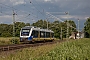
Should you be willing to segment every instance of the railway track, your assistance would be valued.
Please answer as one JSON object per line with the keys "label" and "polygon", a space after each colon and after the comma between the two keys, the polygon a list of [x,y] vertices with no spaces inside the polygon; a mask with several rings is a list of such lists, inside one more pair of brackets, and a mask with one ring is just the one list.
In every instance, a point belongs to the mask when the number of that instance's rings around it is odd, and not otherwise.
{"label": "railway track", "polygon": [[13,50],[24,48],[33,47],[45,45],[49,44],[53,44],[58,42],[62,42],[64,41],[56,40],[58,41],[49,42],[41,43],[29,44],[19,44],[7,45],[0,46],[0,52]]}

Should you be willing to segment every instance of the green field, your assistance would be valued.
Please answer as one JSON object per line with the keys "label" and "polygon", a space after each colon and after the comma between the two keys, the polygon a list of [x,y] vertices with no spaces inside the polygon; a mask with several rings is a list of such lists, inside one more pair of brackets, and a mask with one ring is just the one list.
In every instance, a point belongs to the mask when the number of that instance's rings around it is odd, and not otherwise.
{"label": "green field", "polygon": [[4,45],[13,44],[12,40],[14,39],[19,41],[19,37],[14,37],[16,38],[10,37],[0,37],[0,45]]}
{"label": "green field", "polygon": [[69,40],[65,42],[53,44],[51,45],[47,45],[35,47],[27,48],[22,49],[9,52],[6,52],[0,53],[0,60],[90,60],[90,39],[80,39],[78,40]]}

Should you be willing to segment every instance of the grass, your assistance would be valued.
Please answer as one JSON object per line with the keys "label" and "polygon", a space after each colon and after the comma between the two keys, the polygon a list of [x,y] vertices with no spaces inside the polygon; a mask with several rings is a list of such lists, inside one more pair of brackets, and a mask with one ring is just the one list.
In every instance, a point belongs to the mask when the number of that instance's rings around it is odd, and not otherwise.
{"label": "grass", "polygon": [[54,49],[56,46],[56,44],[51,44],[53,45],[47,45],[35,47],[27,48],[22,49],[13,51],[6,53],[8,52],[1,53],[0,60],[28,60],[40,57],[41,56],[45,56],[43,55],[50,51]]}
{"label": "grass", "polygon": [[59,45],[53,50],[43,56],[38,58],[38,60],[42,59],[45,60],[90,60],[90,39],[80,39],[78,40],[72,41],[68,41],[63,43]]}
{"label": "grass", "polygon": [[[0,45],[4,45],[13,44],[12,42],[13,38],[14,37],[0,37]],[[19,41],[19,38],[17,37],[14,38]]]}
{"label": "grass", "polygon": [[[10,41],[8,40],[13,39],[13,37],[0,37],[0,41]],[[14,38],[19,39],[19,37],[16,37]]]}
{"label": "grass", "polygon": [[47,45],[36,47],[26,48],[18,50],[13,51],[11,52],[5,53],[7,52],[1,53],[0,58],[0,60],[90,60],[90,39],[80,39],[78,40],[72,40],[60,43],[53,44],[51,45]]}

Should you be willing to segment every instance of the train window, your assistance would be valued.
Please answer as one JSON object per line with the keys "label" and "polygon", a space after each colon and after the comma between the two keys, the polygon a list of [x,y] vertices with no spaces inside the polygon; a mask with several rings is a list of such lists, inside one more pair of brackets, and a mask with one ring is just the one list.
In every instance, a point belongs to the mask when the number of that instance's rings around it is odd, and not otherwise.
{"label": "train window", "polygon": [[50,37],[50,32],[46,32],[46,36],[47,38]]}
{"label": "train window", "polygon": [[34,30],[33,29],[31,36],[34,36],[32,37],[37,38],[38,36],[38,31]]}
{"label": "train window", "polygon": [[29,31],[31,31],[27,29],[23,29],[21,33],[21,36],[29,36]]}
{"label": "train window", "polygon": [[40,31],[40,37],[44,37],[43,38],[45,37],[45,32],[44,31]]}
{"label": "train window", "polygon": [[23,29],[22,32],[29,32],[29,30],[25,29]]}

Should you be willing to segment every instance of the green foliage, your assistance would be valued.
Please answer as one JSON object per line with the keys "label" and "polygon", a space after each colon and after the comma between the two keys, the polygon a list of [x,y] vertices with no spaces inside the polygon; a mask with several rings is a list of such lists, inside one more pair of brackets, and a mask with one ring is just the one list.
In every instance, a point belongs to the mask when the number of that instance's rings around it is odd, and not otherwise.
{"label": "green foliage", "polygon": [[57,45],[57,47],[53,50],[43,56],[42,56],[39,58],[35,60],[43,60],[41,59],[46,60],[89,60],[90,58],[90,42],[89,44],[90,40],[88,39],[84,39],[86,40],[81,39],[81,40],[72,41],[68,41],[63,43],[59,45]]}
{"label": "green foliage", "polygon": [[[64,35],[62,35],[64,39],[66,37],[67,29],[67,21],[61,22],[60,22],[56,20],[57,21],[51,22],[53,23],[48,22],[48,29],[55,31],[54,32],[54,37],[56,38],[60,38],[61,30],[61,26],[62,28],[62,34]],[[32,24],[32,26],[35,26],[47,29],[47,21],[43,20],[45,21],[41,20],[36,21],[38,22]],[[70,23],[68,24],[76,28],[76,26],[74,22],[75,21],[69,20],[68,22]],[[76,29],[69,27],[69,37],[71,34],[71,32],[75,32],[76,30]]]}
{"label": "green foliage", "polygon": [[0,40],[0,45],[7,45],[11,44],[11,42],[3,40]]}
{"label": "green foliage", "polygon": [[20,36],[20,31],[22,27],[26,26],[30,26],[30,24],[28,23],[25,24],[24,22],[16,22],[15,25],[15,36],[18,37]]}
{"label": "green foliage", "polygon": [[20,43],[19,39],[12,38],[11,40],[10,38],[10,43],[15,44],[19,44]]}
{"label": "green foliage", "polygon": [[12,25],[4,24],[0,24],[0,37],[7,37],[12,36]]}
{"label": "green foliage", "polygon": [[5,43],[5,41],[0,41],[1,43]]}
{"label": "green foliage", "polygon": [[11,37],[0,37],[0,45],[4,45],[15,44],[19,44],[20,43],[19,38],[20,37],[13,37],[15,38]]}
{"label": "green foliage", "polygon": [[32,24],[32,26],[34,26],[44,28],[46,29],[47,27],[47,21],[43,20],[45,21],[41,20],[38,20],[38,21]]}
{"label": "green foliage", "polygon": [[[48,24],[48,29],[55,31],[54,32],[55,39],[56,38],[60,38],[61,32],[61,26],[62,28],[62,35],[64,39],[66,37],[67,29],[67,21],[61,22],[57,21],[57,20],[51,23],[48,21],[48,22],[45,20],[38,20],[38,21],[32,24],[32,26],[34,26],[42,28],[47,29],[47,22]],[[13,25],[11,24],[0,24],[0,37],[12,37],[13,35]],[[30,24],[29,23],[19,22],[15,22],[15,36],[18,37],[19,37],[21,28],[25,26],[30,26]],[[69,20],[68,22],[70,26],[72,26],[76,28],[76,26],[74,22],[75,21]],[[69,27],[69,37],[71,33],[72,32],[77,31],[73,28]]]}
{"label": "green foliage", "polygon": [[90,38],[90,18],[87,18],[87,19],[84,25],[85,25],[84,29],[85,33],[85,37]]}
{"label": "green foliage", "polygon": [[4,37],[10,37],[12,35],[8,32],[3,32],[1,36]]}
{"label": "green foliage", "polygon": [[[12,37],[13,35],[13,25],[11,24],[0,24],[0,37]],[[19,37],[21,28],[25,26],[30,26],[30,24],[28,23],[25,24],[24,22],[15,22],[15,36],[18,37]]]}

